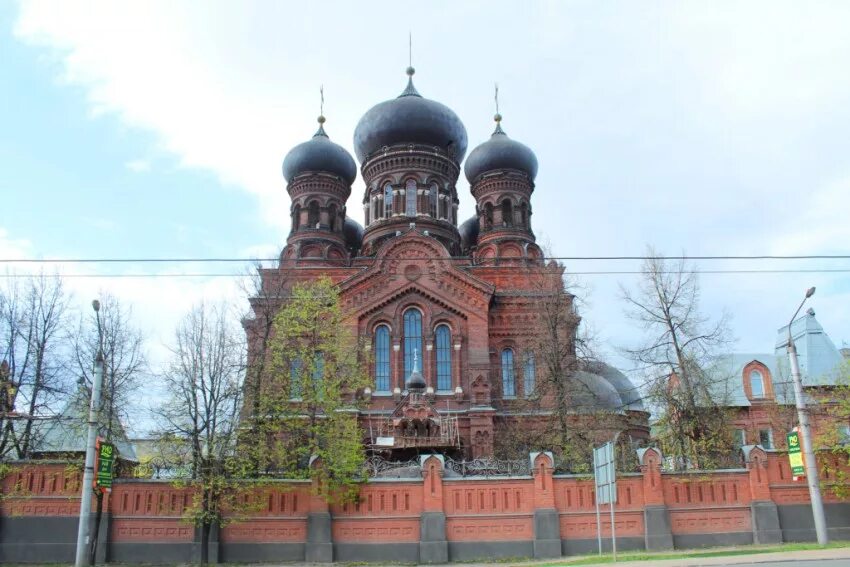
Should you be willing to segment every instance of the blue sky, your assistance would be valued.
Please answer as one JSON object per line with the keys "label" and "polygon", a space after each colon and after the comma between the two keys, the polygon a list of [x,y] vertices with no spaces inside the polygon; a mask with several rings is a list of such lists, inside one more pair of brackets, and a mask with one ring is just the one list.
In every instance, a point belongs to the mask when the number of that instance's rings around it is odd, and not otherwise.
{"label": "blue sky", "polygon": [[[6,258],[272,256],[278,252],[288,230],[288,201],[279,168],[285,152],[314,132],[320,83],[325,86],[328,135],[350,150],[354,125],[369,107],[404,89],[408,31],[412,31],[418,91],[453,108],[466,124],[472,149],[492,132],[493,82],[499,82],[504,130],[536,151],[541,167],[533,200],[533,224],[539,239],[557,256],[640,255],[648,243],[668,254],[847,254],[850,240],[850,166],[846,135],[850,132],[849,5],[845,2],[530,2],[345,3],[223,2],[25,2],[0,4],[0,195],[0,255]],[[740,351],[767,351],[807,286],[819,286],[811,305],[837,344],[850,339],[850,277],[846,274],[703,274],[703,310],[712,315],[728,309]],[[151,350],[160,353],[181,313],[201,297],[235,296],[232,282],[224,279],[103,279],[69,281],[80,303],[106,288],[136,307],[139,324],[151,335]],[[640,335],[624,317],[617,285],[634,285],[631,276],[582,275],[585,322],[596,330],[602,351],[611,354]],[[850,262],[701,262],[701,269],[850,268]],[[62,266],[63,274],[199,271],[180,264],[173,266]],[[568,271],[630,270],[637,264],[602,262],[568,262]],[[472,214],[473,203],[464,179],[459,182],[462,219]],[[348,204],[350,215],[362,222],[360,179]]]}

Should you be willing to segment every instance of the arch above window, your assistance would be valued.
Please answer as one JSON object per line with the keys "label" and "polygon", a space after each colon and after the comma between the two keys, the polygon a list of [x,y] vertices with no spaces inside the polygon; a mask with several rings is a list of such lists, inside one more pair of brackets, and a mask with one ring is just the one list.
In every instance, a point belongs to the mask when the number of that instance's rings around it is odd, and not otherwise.
{"label": "arch above window", "polygon": [[760,362],[755,360],[745,366],[742,373],[744,390],[749,400],[756,400],[769,399],[773,397],[773,391],[770,370]]}

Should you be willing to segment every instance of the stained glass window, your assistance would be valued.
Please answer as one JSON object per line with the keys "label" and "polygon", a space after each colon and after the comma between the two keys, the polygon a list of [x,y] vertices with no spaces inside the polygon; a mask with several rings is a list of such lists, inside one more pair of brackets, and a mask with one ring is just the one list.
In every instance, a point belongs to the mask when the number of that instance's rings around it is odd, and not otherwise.
{"label": "stained glass window", "polygon": [[389,330],[386,325],[380,325],[375,332],[375,377],[376,391],[381,392],[388,392],[390,389],[390,341]]}
{"label": "stained glass window", "polygon": [[404,381],[408,378],[413,369],[414,351],[420,358],[422,351],[422,317],[420,312],[416,309],[408,309],[404,314],[403,318],[404,326]]}
{"label": "stained glass window", "polygon": [[437,390],[444,391],[450,390],[452,385],[451,376],[451,332],[448,326],[444,325],[439,325],[436,330],[436,355],[437,377]]}

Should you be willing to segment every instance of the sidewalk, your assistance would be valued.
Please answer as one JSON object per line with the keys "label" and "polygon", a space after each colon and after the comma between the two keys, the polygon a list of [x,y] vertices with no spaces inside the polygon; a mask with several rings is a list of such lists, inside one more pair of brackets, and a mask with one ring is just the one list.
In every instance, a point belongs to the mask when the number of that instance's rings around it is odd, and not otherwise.
{"label": "sidewalk", "polygon": [[[508,563],[503,564],[517,567],[552,566],[562,565],[566,567],[573,565],[580,567],[596,567],[618,565],[657,567],[696,567],[784,562],[809,561],[840,559],[850,559],[850,547],[839,548],[755,553],[749,553],[744,549],[740,549],[742,554],[736,556],[731,549],[730,554],[721,556],[663,559],[663,554],[656,558],[644,558],[640,560],[624,561],[615,564],[609,561],[602,563],[571,563],[570,558],[566,557],[561,560],[548,560]],[[490,567],[501,563],[493,562],[491,563],[453,563],[451,567]],[[705,550],[706,552],[721,551],[715,548]]]}

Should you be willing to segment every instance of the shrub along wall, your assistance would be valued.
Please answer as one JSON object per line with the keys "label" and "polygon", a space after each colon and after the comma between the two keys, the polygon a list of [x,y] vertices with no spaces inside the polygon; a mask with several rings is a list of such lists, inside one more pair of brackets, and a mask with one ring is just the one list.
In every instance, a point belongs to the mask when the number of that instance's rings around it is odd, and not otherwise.
{"label": "shrub along wall", "polygon": [[[591,477],[554,474],[549,454],[532,454],[531,476],[463,477],[445,475],[441,457],[422,457],[421,476],[411,479],[374,479],[363,485],[357,502],[333,507],[314,495],[309,483],[284,481],[261,488],[253,495],[257,508],[248,518],[212,531],[210,559],[225,562],[292,561],[396,561],[429,563],[478,558],[517,557],[549,558],[596,551],[597,545],[596,497]],[[736,544],[816,540],[805,481],[791,478],[786,456],[756,447],[748,449],[745,469],[662,474],[660,454],[652,448],[641,455],[641,472],[620,475],[615,520],[618,549],[664,549]],[[79,507],[79,471],[56,462],[29,462],[14,466],[3,482],[3,499],[0,505],[0,562],[73,562]],[[107,499],[100,534],[100,561],[161,563],[195,561],[201,556],[199,532],[182,518],[191,500],[191,491],[166,481],[118,480]],[[839,501],[830,490],[825,490],[827,520],[831,538],[850,539],[850,501]],[[610,549],[611,524],[607,506],[602,506],[601,527],[604,549]]]}

